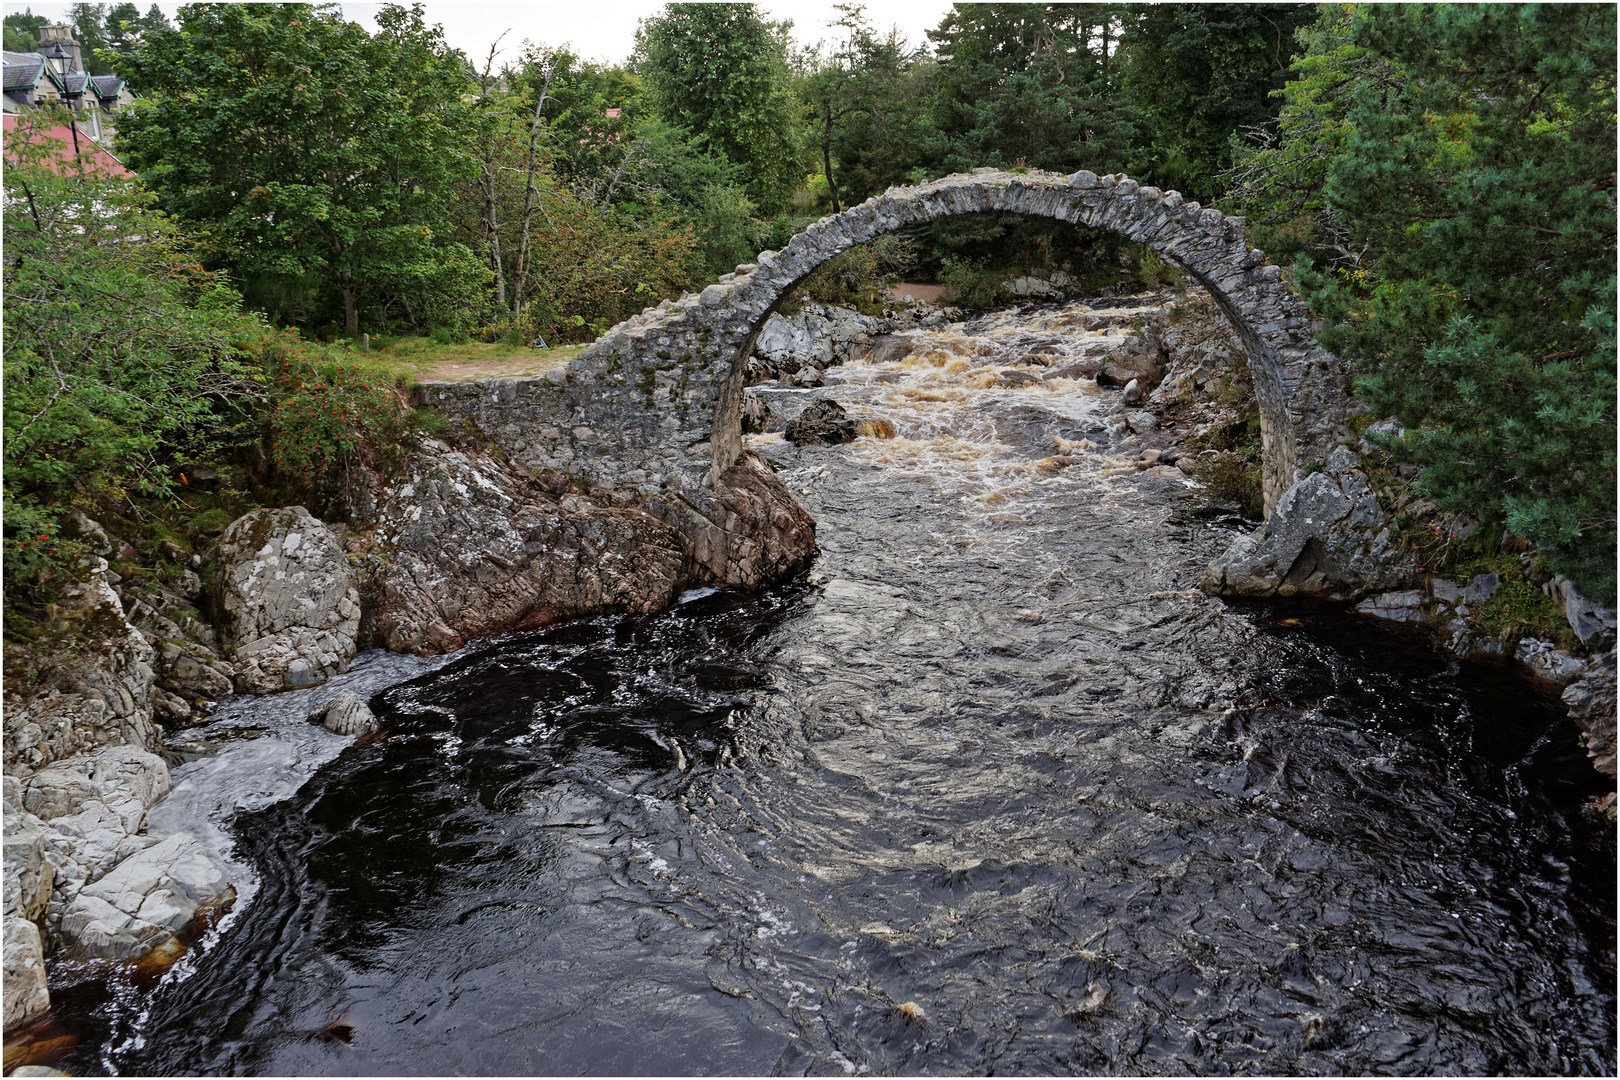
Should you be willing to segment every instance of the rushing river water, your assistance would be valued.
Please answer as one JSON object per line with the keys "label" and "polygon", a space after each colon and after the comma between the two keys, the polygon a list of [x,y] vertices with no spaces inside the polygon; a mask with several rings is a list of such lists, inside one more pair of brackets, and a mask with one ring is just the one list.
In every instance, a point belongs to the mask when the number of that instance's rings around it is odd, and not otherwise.
{"label": "rushing river water", "polygon": [[1579,809],[1600,787],[1553,697],[1501,666],[1457,662],[1396,631],[1317,608],[1227,604],[1190,590],[1241,523],[1210,516],[1174,475],[1139,472],[1106,421],[1116,398],[1083,379],[1037,383],[998,371],[1041,348],[1067,357],[1106,343],[1075,308],[954,327],[905,362],[848,366],[835,395],[863,418],[887,420],[898,437],[799,451],[773,436],[757,440],[818,521],[822,556],[803,579],[764,593],[704,594],[658,616],[599,618],[481,644],[445,660],[368,657],[344,681],[373,693],[384,736],[354,745],[303,723],[308,693],[231,703],[216,727],[265,727],[269,733],[182,768],[154,827],[202,831],[247,883],[230,921],[156,986],[56,977],[64,1013],[86,1037],[60,1066],[76,1073],[524,1073],[1609,1072],[1615,1063],[1614,835]]}

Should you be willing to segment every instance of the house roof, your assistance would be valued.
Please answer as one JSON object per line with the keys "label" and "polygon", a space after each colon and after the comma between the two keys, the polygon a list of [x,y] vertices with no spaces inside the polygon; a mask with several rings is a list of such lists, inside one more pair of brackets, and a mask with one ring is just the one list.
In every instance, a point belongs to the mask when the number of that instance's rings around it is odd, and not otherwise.
{"label": "house roof", "polygon": [[89,85],[90,78],[86,72],[69,72],[69,73],[57,75],[57,81],[65,94],[79,94],[84,92]]}
{"label": "house roof", "polygon": [[[29,54],[21,54],[6,52],[3,70],[3,86],[4,90],[21,89],[30,89],[37,85],[45,65],[43,58],[35,56],[30,59]],[[13,60],[14,56],[20,59]]]}
{"label": "house roof", "polygon": [[115,75],[93,76],[91,80],[98,96],[105,99],[116,98],[124,88],[125,84],[124,80]]}
{"label": "house roof", "polygon": [[[83,172],[101,176],[129,176],[134,175],[115,157],[80,131],[76,143],[73,131],[65,125],[58,124],[36,129],[38,136],[60,144],[47,162],[52,171],[63,176],[79,175],[83,166]],[[24,118],[7,113],[2,120],[6,140],[21,136],[16,133]],[[80,156],[80,163],[74,163],[75,146]]]}

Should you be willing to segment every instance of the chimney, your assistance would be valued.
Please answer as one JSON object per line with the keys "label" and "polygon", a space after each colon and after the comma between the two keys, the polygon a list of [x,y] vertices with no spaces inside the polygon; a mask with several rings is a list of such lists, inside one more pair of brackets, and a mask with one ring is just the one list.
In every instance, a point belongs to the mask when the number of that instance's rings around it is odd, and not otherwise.
{"label": "chimney", "polygon": [[64,50],[70,54],[68,72],[84,71],[82,51],[80,44],[73,38],[71,24],[47,24],[40,28],[38,49],[42,54],[50,52],[55,42],[60,42]]}

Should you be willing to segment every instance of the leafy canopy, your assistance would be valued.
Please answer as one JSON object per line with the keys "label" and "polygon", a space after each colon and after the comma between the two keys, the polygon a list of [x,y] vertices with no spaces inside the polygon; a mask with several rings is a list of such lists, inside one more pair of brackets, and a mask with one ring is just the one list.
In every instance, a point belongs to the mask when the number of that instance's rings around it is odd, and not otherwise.
{"label": "leafy canopy", "polygon": [[383,7],[375,36],[342,19],[335,7],[300,4],[195,4],[180,8],[179,29],[152,31],[118,66],[143,99],[119,117],[118,144],[171,214],[196,227],[215,261],[244,285],[250,300],[276,307],[341,300],[346,330],[357,333],[360,302],[381,306],[413,293],[424,296],[481,286],[487,277],[474,253],[443,242],[436,229],[445,207],[477,171],[465,144],[467,71],[462,57],[445,46],[438,28],[425,25],[421,5]]}

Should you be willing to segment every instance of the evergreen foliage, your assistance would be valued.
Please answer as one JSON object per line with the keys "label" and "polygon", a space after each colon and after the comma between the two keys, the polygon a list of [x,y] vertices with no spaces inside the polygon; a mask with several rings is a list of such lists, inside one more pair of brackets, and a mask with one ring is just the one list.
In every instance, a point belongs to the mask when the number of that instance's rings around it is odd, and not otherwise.
{"label": "evergreen foliage", "polygon": [[[1363,7],[1316,32],[1300,83],[1289,84],[1284,145],[1264,152],[1267,168],[1320,178],[1319,196],[1298,197],[1310,182],[1293,187],[1291,210],[1330,221],[1343,254],[1337,263],[1305,258],[1299,280],[1314,311],[1334,323],[1322,342],[1361,365],[1358,393],[1378,415],[1397,415],[1410,430],[1392,449],[1424,470],[1418,483],[1443,509],[1501,523],[1539,546],[1551,567],[1573,579],[1585,593],[1612,603],[1615,586],[1615,31],[1611,12],[1580,5],[1531,6]],[[1320,243],[1324,230],[1303,230]]]}

